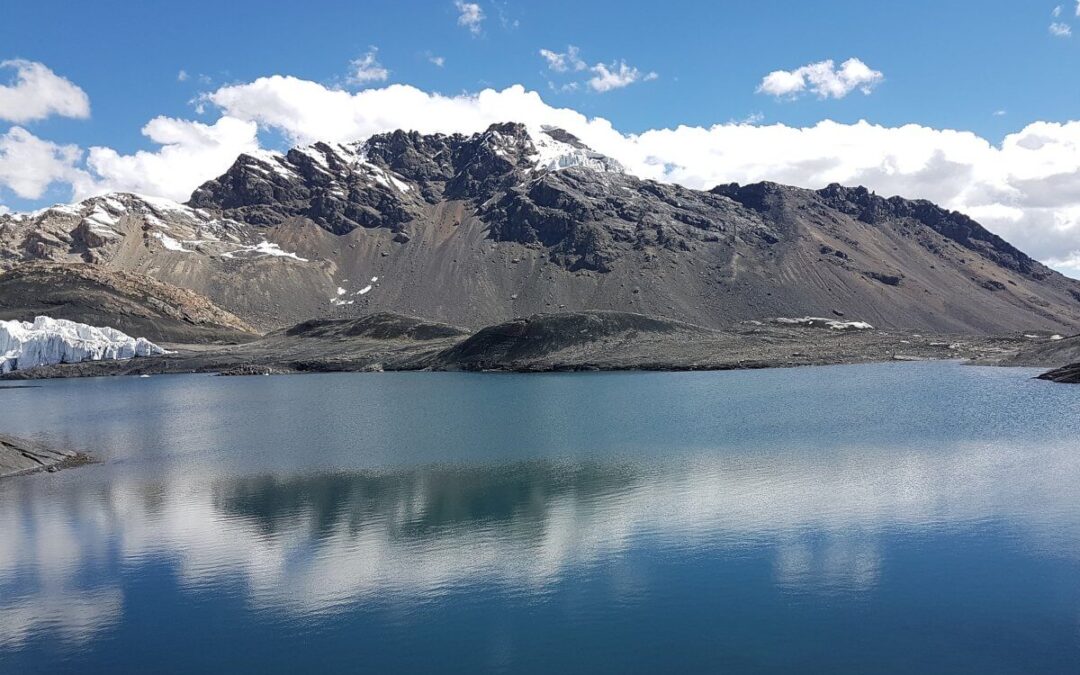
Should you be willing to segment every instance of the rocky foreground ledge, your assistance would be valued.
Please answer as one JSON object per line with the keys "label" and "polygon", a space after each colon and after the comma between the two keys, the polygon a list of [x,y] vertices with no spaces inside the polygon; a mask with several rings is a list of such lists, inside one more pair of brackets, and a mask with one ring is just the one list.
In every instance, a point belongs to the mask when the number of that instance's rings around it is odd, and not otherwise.
{"label": "rocky foreground ledge", "polygon": [[91,460],[87,455],[73,451],[56,449],[36,442],[0,434],[0,479],[12,476],[43,471],[51,472],[87,463]]}
{"label": "rocky foreground ledge", "polygon": [[1037,377],[1039,379],[1046,380],[1059,383],[1080,384],[1080,363],[1075,363],[1049,371]]}

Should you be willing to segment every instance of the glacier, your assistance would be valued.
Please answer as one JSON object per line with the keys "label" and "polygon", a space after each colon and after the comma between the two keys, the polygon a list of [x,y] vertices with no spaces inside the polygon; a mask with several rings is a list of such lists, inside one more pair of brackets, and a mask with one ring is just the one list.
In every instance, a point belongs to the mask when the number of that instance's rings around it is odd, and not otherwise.
{"label": "glacier", "polygon": [[[625,168],[617,160],[590,149],[573,136],[561,129],[550,125],[542,125],[538,128],[529,128],[529,136],[534,148],[533,159],[537,171],[556,171],[577,166],[581,166],[601,172],[625,173]],[[560,136],[568,140],[560,140]]]}
{"label": "glacier", "polygon": [[98,327],[72,321],[41,316],[37,316],[32,322],[14,320],[0,321],[0,373],[8,373],[15,370],[24,370],[38,366],[87,361],[118,360],[167,354],[166,350],[143,338],[135,338],[110,327]]}

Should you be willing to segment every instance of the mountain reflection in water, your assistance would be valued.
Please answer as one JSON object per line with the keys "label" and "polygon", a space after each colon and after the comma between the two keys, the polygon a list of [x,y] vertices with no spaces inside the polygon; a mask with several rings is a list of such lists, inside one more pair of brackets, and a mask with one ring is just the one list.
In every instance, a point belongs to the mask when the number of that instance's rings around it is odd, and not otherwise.
{"label": "mountain reflection in water", "polygon": [[124,611],[120,589],[107,585],[85,588],[79,583],[87,570],[131,568],[155,560],[173,561],[185,591],[212,593],[219,582],[240,577],[253,605],[287,613],[332,613],[370,596],[389,595],[422,601],[465,585],[497,586],[512,594],[540,596],[563,576],[612,560],[635,546],[700,550],[723,557],[748,547],[771,550],[774,584],[794,592],[859,593],[874,587],[882,564],[878,536],[899,531],[945,531],[991,520],[1015,529],[1025,546],[1072,557],[1080,553],[1080,472],[1071,447],[1026,449],[973,447],[898,454],[852,451],[821,462],[805,455],[767,454],[669,464],[575,464],[538,461],[499,467],[436,467],[388,473],[336,473],[283,478],[267,475],[205,481],[196,476],[169,476],[153,482],[122,481],[75,490],[57,502],[53,494],[14,490],[0,494],[0,589],[0,643],[17,642],[39,623],[54,625],[62,639],[85,641]]}

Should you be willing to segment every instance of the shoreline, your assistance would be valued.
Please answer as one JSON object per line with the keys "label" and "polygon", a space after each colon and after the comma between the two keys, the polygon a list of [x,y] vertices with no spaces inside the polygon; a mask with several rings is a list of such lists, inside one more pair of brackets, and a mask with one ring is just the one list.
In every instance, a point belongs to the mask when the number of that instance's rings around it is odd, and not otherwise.
{"label": "shoreline", "polygon": [[914,361],[964,361],[985,365],[1061,365],[1048,358],[1046,363],[1027,362],[1019,356],[1034,346],[1049,349],[1067,345],[1071,339],[1056,342],[1048,335],[1005,335],[991,336],[929,333],[892,329],[837,330],[821,326],[784,323],[744,322],[721,331],[637,314],[595,311],[536,316],[487,327],[474,332],[399,315],[377,314],[354,320],[315,320],[244,343],[227,345],[165,344],[170,353],[161,356],[40,366],[5,374],[0,381],[124,375],[155,375],[181,373],[217,373],[226,377],[317,372],[421,371],[546,373],[552,372],[617,371],[669,372],[752,369]]}
{"label": "shoreline", "polygon": [[[247,377],[344,373],[352,374],[405,372],[420,373],[533,374],[572,373],[668,373],[744,371],[839,366],[914,363],[956,363],[964,365],[1033,369],[1048,373],[1054,369],[1049,366],[981,359],[951,355],[928,357],[899,355],[879,358],[816,359],[799,361],[752,361],[700,364],[641,363],[629,365],[582,363],[542,365],[530,364],[509,364],[490,367],[434,368],[414,367],[372,367],[353,364],[303,364],[303,368],[280,365],[244,364],[227,368],[201,367],[189,368],[160,364],[116,362],[98,362],[45,366],[26,371],[17,371],[0,377],[0,382],[24,382],[102,377],[127,377],[144,378],[174,375],[205,375],[221,377]],[[0,389],[16,389],[33,388],[40,385],[1,385]]]}

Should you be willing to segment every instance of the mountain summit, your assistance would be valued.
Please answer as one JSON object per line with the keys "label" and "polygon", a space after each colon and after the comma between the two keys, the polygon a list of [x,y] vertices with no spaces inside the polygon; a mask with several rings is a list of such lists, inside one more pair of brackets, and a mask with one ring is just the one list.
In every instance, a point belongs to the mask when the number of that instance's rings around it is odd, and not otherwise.
{"label": "mountain summit", "polygon": [[224,175],[201,186],[193,193],[189,206],[220,211],[232,218],[269,226],[291,217],[305,217],[334,234],[345,234],[359,227],[386,227],[394,230],[422,215],[425,208],[449,200],[465,200],[480,203],[533,175],[578,166],[598,171],[623,171],[618,162],[589,149],[574,136],[560,129],[545,126],[532,134],[522,123],[493,124],[485,133],[469,136],[397,132],[375,135],[366,141],[346,145],[321,143],[294,148],[285,154],[265,153],[241,155]]}

